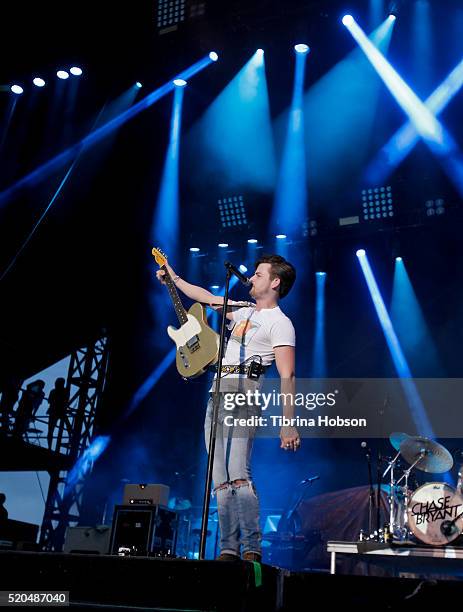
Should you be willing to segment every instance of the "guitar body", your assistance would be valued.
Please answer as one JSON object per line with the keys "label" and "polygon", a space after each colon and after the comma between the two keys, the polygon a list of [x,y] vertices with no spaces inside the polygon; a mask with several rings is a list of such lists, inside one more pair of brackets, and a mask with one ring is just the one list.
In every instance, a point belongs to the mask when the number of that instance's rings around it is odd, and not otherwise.
{"label": "guitar body", "polygon": [[198,303],[192,305],[187,314],[187,322],[183,324],[180,328],[168,327],[167,332],[169,336],[177,346],[176,363],[178,371],[183,378],[193,378],[204,373],[210,365],[216,363],[218,357],[219,339],[219,335],[209,327],[206,317],[205,307]]}

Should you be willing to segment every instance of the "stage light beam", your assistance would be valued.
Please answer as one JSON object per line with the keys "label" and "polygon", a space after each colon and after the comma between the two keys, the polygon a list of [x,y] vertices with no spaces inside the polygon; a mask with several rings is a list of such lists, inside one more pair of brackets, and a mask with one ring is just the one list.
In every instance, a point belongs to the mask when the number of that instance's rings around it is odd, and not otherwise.
{"label": "stage light beam", "polygon": [[[410,120],[398,130],[380,150],[368,166],[364,174],[367,184],[383,184],[398,165],[408,156],[419,140],[419,136],[412,122]],[[463,86],[463,60],[461,60],[443,81],[425,101],[425,105],[437,118]]]}
{"label": "stage light beam", "polygon": [[327,374],[326,357],[325,322],[325,303],[326,273],[318,271],[315,276],[316,282],[315,326],[315,329],[312,356],[312,377],[317,378],[325,378]]}
{"label": "stage light beam", "polygon": [[421,101],[373,43],[367,37],[356,21],[352,17],[352,21],[343,22],[351,34],[357,42],[397,102],[410,119],[423,139],[438,146],[443,144],[444,136],[442,127],[435,117]]}
{"label": "stage light beam", "polygon": [[[0,193],[0,206],[9,200],[18,192],[27,186],[31,187],[40,182],[48,176],[79,155],[83,149],[94,145],[116,129],[172,91],[175,87],[170,80],[125,111],[102,126],[94,130],[81,140],[47,162],[37,168]],[[207,56],[183,71],[175,77],[187,80],[211,64],[212,60]]]}
{"label": "stage light beam", "polygon": [[397,373],[401,380],[401,384],[407,399],[411,413],[417,432],[421,435],[429,437],[433,437],[433,431],[417,389],[412,377],[412,374],[388,312],[371,267],[365,250],[361,249],[357,251],[357,256],[369,290],[371,298],[383,332],[391,357]]}
{"label": "stage light beam", "polygon": [[271,220],[271,230],[277,232],[284,230],[295,236],[300,227],[300,220],[308,217],[307,203],[307,171],[304,112],[304,86],[306,63],[309,49],[307,45],[296,45],[293,91],[281,161]]}

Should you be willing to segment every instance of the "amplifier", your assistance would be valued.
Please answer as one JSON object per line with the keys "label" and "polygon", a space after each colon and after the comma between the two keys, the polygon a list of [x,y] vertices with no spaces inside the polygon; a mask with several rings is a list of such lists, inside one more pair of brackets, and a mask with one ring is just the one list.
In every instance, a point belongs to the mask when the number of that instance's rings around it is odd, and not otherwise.
{"label": "amplifier", "polygon": [[65,535],[65,539],[63,549],[63,553],[71,553],[75,552],[97,554],[107,554],[109,549],[110,527],[106,525],[100,525],[96,527],[85,527],[81,526],[71,527],[67,527]]}
{"label": "amplifier", "polygon": [[116,505],[113,519],[110,543],[110,553],[125,555],[158,555],[162,556],[174,554],[176,542],[177,524],[177,513],[165,506],[157,505],[133,504],[129,505]]}
{"label": "amplifier", "polygon": [[155,505],[168,506],[170,489],[169,486],[160,484],[126,484],[124,488],[123,501],[123,505],[134,504]]}

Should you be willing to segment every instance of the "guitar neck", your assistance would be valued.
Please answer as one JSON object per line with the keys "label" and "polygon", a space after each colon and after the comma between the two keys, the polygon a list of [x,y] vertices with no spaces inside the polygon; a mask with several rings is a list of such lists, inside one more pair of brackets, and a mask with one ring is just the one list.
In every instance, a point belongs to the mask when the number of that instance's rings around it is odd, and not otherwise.
{"label": "guitar neck", "polygon": [[179,296],[175,285],[172,279],[165,266],[161,266],[165,273],[164,279],[171,299],[176,313],[180,324],[183,325],[188,321],[187,313],[181,301]]}

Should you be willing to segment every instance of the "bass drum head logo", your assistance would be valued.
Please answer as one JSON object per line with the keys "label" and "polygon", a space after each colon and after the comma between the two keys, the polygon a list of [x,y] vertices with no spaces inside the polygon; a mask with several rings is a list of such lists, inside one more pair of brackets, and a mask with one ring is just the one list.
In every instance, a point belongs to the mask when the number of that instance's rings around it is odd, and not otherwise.
{"label": "bass drum head logo", "polygon": [[430,545],[445,545],[458,537],[463,532],[463,496],[456,489],[445,483],[430,482],[420,487],[410,497],[407,511],[409,524],[409,528],[418,539]]}

